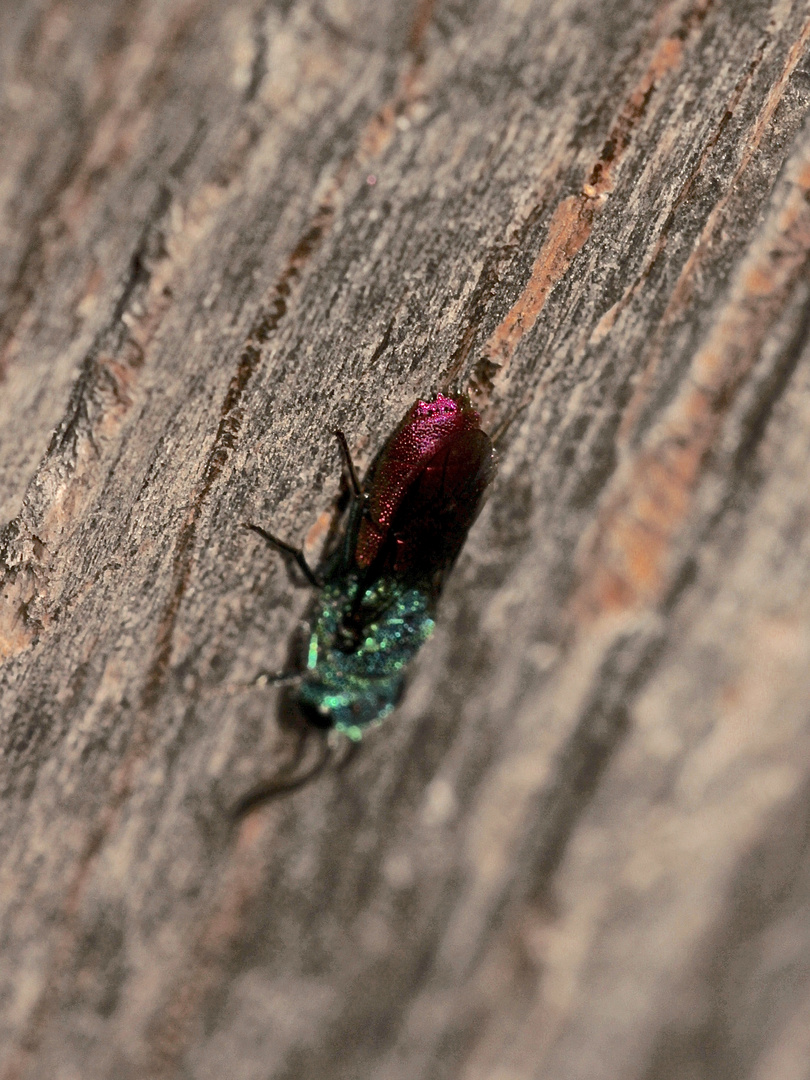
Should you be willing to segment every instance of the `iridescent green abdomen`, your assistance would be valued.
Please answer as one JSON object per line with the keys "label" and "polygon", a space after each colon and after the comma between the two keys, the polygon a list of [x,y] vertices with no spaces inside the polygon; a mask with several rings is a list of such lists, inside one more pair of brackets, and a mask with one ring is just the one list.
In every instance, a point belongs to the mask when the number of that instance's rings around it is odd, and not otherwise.
{"label": "iridescent green abdomen", "polygon": [[306,672],[298,691],[298,700],[314,724],[343,730],[352,740],[359,741],[365,729],[385,718],[395,706],[402,692],[405,668],[434,629],[433,604],[425,590],[407,586],[387,575],[363,585],[361,575],[352,575],[350,579],[325,584],[319,599],[310,634]]}

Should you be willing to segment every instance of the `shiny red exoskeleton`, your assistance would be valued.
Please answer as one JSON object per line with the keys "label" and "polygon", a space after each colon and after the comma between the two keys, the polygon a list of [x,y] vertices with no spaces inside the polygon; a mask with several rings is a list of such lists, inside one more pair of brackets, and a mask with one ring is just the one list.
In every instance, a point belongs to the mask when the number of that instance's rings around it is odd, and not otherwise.
{"label": "shiny red exoskeleton", "polygon": [[480,417],[465,396],[446,396],[440,393],[433,400],[415,402],[386,442],[367,474],[364,485],[365,503],[357,528],[353,554],[356,567],[362,571],[372,568],[397,575],[437,572],[440,576],[453,564],[479,508],[484,491],[495,471],[495,452],[489,436],[480,429]]}

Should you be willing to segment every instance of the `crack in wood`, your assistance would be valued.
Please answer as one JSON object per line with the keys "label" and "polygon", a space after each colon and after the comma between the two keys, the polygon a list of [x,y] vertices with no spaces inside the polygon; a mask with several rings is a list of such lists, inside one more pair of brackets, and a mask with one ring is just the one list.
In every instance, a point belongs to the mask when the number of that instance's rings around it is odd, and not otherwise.
{"label": "crack in wood", "polygon": [[583,544],[578,559],[581,579],[571,606],[577,622],[586,623],[605,614],[637,611],[660,601],[672,573],[670,565],[673,543],[692,511],[694,493],[724,419],[755,362],[769,326],[786,307],[810,260],[810,145],[804,145],[789,166],[787,188],[779,208],[771,216],[743,262],[724,308],[692,363],[678,395],[634,455],[624,461],[604,497],[595,527]]}
{"label": "crack in wood", "polygon": [[[767,95],[764,103],[751,127],[749,136],[745,141],[739,163],[729,184],[714,205],[688,258],[683,267],[664,311],[656,327],[649,353],[632,399],[624,413],[617,438],[620,445],[628,443],[644,409],[655,373],[661,361],[664,334],[688,306],[700,275],[700,269],[722,224],[727,209],[763,140],[769,125],[787,89],[791,76],[805,53],[810,36],[810,19],[803,26],[799,35],[788,51],[782,70]],[[613,326],[615,320],[609,310],[596,327],[592,341],[597,344]],[[739,100],[735,91],[726,110]]]}
{"label": "crack in wood", "polygon": [[521,341],[535,325],[553,288],[561,281],[591,235],[594,223],[614,185],[614,175],[631,143],[633,134],[645,115],[653,95],[661,86],[664,80],[682,65],[685,41],[702,25],[714,0],[698,0],[682,17],[677,28],[659,43],[644,73],[619,110],[598,158],[590,168],[581,192],[563,199],[553,212],[547,230],[546,238],[536,258],[528,281],[505,317],[492,332],[472,375],[472,383],[482,387],[484,403],[496,386],[506,382],[513,357]]}

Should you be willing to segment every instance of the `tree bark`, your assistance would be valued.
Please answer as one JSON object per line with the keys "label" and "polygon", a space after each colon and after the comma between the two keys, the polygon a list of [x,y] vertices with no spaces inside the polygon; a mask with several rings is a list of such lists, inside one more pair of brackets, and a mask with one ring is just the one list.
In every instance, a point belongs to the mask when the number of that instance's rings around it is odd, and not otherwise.
{"label": "tree bark", "polygon": [[[804,0],[412,0],[23,0],[0,11],[3,86],[0,198],[0,639],[2,702],[0,874],[0,1078],[499,1080],[802,1080],[810,1053],[810,305],[810,9]],[[352,760],[231,824],[227,809],[258,779],[280,774],[295,747],[279,716],[280,687],[252,683],[256,671],[282,669],[310,594],[242,523],[256,522],[317,552],[340,488],[339,426],[363,469],[412,401],[441,389],[471,394],[487,431],[502,429],[499,475],[442,598],[437,632],[412,666],[406,699]]]}

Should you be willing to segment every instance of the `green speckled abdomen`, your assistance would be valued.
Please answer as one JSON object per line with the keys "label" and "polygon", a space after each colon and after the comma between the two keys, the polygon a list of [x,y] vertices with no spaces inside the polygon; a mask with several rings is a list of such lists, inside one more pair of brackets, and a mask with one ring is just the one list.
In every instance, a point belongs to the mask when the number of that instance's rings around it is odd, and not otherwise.
{"label": "green speckled abdomen", "polygon": [[336,728],[357,742],[366,728],[383,720],[395,706],[402,692],[406,667],[433,631],[434,623],[431,600],[423,589],[408,587],[390,577],[380,578],[363,587],[357,574],[351,580],[329,583],[323,588],[313,620],[309,643],[306,672],[298,691],[298,699],[309,720],[317,726]]}

